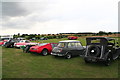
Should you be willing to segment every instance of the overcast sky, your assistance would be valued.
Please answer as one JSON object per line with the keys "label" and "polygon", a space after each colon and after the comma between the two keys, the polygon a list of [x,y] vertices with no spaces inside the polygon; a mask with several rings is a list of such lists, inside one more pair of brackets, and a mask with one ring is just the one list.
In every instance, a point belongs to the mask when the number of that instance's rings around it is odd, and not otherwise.
{"label": "overcast sky", "polygon": [[41,34],[45,34],[52,33],[50,34],[57,33],[76,32],[96,32],[100,31],[113,32],[118,31],[118,1],[120,0],[20,0],[22,1],[16,0],[4,0],[4,3],[2,0],[2,6],[0,13],[2,16],[2,23],[0,20],[0,22],[2,29],[0,29],[0,34],[15,34],[19,33],[24,34],[28,33],[28,34],[32,33]]}

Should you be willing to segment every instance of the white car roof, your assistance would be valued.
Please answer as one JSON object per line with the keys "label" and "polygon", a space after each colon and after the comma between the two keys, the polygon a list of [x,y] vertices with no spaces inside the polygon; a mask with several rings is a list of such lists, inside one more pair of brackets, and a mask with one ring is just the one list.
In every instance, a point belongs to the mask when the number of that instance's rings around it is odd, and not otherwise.
{"label": "white car roof", "polygon": [[77,40],[65,40],[63,41],[58,41],[61,42],[81,42]]}

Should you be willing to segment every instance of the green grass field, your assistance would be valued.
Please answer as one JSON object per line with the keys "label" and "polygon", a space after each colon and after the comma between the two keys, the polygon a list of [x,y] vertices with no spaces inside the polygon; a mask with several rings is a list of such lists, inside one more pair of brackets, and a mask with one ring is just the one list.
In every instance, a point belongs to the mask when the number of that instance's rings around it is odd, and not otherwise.
{"label": "green grass field", "polygon": [[[33,42],[46,43],[58,43],[60,41],[65,40],[69,40],[67,38],[63,38],[61,39],[55,39],[43,40],[33,41]],[[83,44],[81,45],[85,45],[86,43],[85,38],[81,38],[77,39]]]}
{"label": "green grass field", "polygon": [[[11,48],[6,48],[2,47],[2,77],[5,78],[117,78],[118,76],[118,60],[114,61],[110,66],[105,66],[101,63],[92,63],[86,64],[82,58],[80,57],[75,57],[71,59],[58,58],[54,58],[56,57],[50,55],[46,56],[44,56],[33,54],[27,53],[23,53],[21,49]],[[63,40],[65,40],[65,38],[63,39],[53,39],[42,41],[38,41],[41,42],[57,42]],[[80,38],[82,39],[78,39],[83,43],[83,45],[87,44],[85,42],[85,38]]]}

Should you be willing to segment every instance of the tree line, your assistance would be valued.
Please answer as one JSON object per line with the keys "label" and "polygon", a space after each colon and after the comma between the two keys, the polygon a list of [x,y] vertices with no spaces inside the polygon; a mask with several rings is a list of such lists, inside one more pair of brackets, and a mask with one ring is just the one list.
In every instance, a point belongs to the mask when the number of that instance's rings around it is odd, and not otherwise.
{"label": "tree line", "polygon": [[50,39],[59,38],[65,38],[72,35],[73,36],[81,37],[82,36],[98,36],[107,35],[116,34],[120,34],[120,32],[111,32],[99,31],[98,33],[86,32],[82,33],[84,32],[74,33],[66,33],[52,34],[19,34],[21,33],[15,34],[12,36],[15,38],[22,37],[23,38],[30,39],[34,38],[35,39],[39,39],[43,37],[46,38]]}

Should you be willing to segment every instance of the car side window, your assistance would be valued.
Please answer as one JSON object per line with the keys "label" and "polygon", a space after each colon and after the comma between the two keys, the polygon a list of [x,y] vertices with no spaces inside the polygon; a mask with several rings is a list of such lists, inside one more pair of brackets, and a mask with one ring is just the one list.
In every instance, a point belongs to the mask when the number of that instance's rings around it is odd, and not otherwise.
{"label": "car side window", "polygon": [[75,43],[76,47],[81,47],[81,44],[79,43]]}
{"label": "car side window", "polygon": [[68,48],[75,48],[75,46],[76,48],[75,43],[68,43]]}
{"label": "car side window", "polygon": [[78,49],[82,49],[84,47],[80,44],[82,43],[75,43],[76,45],[77,50]]}

